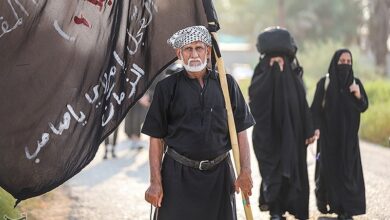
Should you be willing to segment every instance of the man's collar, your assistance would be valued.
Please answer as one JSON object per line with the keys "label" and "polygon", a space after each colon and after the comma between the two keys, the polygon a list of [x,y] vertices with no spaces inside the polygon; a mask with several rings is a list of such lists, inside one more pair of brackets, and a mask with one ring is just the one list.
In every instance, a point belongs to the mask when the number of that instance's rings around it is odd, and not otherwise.
{"label": "man's collar", "polygon": [[212,70],[208,69],[208,71],[210,75],[211,78],[213,79],[217,79],[218,77],[216,70]]}
{"label": "man's collar", "polygon": [[[218,75],[215,70],[212,70],[208,69],[207,68],[206,73],[203,78],[205,79],[209,78],[209,77],[213,79],[217,79],[218,77]],[[183,68],[183,72],[186,77],[190,78],[189,75],[189,73],[184,69]]]}

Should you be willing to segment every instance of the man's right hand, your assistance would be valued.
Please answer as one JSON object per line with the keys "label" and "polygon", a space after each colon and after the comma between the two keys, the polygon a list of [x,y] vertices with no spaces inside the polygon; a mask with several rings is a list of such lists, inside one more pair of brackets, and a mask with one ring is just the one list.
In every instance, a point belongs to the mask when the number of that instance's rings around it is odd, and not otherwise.
{"label": "man's right hand", "polygon": [[145,200],[149,203],[150,203],[154,206],[159,208],[160,207],[162,202],[163,194],[162,184],[160,183],[152,183],[146,191],[145,194]]}

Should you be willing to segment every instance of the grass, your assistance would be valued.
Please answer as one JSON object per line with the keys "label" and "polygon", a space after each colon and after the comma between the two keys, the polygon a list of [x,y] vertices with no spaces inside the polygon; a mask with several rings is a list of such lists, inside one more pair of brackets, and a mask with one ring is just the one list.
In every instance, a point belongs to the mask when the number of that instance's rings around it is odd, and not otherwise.
{"label": "grass", "polygon": [[21,217],[21,214],[18,208],[14,209],[13,207],[15,202],[15,200],[11,195],[1,188],[0,189],[0,219],[4,219],[4,216],[7,216],[11,218],[16,218],[14,219]]}
{"label": "grass", "polygon": [[390,102],[385,103],[381,103],[370,106],[367,112],[362,114],[362,118],[360,130],[360,135],[362,138],[371,142],[380,144],[384,146],[389,146],[390,130]]}
{"label": "grass", "polygon": [[390,125],[390,82],[385,80],[378,81],[366,82],[365,88],[369,101],[369,107],[367,111],[362,114],[362,118],[360,130],[361,137],[369,141],[386,146],[390,147]]}
{"label": "grass", "polygon": [[3,220],[5,215],[12,219],[19,219],[22,217],[26,216],[28,220],[40,220],[46,218],[48,212],[52,209],[58,207],[63,210],[63,212],[57,211],[59,213],[65,218],[68,213],[66,209],[68,204],[68,199],[62,194],[60,190],[55,190],[40,196],[36,197],[26,200],[22,201],[15,209],[13,207],[16,200],[7,192],[4,189],[0,188],[0,220]]}
{"label": "grass", "polygon": [[238,80],[238,82],[236,83],[238,83],[244,97],[246,101],[250,100],[248,98],[248,90],[251,80],[250,78],[245,78],[247,79],[242,79]]}

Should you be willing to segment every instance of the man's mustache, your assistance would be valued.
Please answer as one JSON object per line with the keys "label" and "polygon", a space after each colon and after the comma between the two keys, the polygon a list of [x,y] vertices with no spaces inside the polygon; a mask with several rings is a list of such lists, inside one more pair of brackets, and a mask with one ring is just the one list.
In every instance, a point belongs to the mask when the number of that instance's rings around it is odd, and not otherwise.
{"label": "man's mustache", "polygon": [[201,63],[202,64],[203,64],[202,60],[199,58],[194,59],[190,58],[188,61],[189,64],[192,62],[196,61]]}

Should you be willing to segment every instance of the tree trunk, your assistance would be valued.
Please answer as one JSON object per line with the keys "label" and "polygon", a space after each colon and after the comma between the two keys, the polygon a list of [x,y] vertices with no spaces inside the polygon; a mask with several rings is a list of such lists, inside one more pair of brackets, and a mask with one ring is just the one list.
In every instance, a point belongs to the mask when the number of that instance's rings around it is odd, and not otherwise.
{"label": "tree trunk", "polygon": [[369,40],[370,46],[373,52],[375,57],[376,63],[381,70],[383,75],[385,74],[387,65],[387,54],[388,52],[387,43],[389,32],[389,18],[390,20],[389,11],[389,5],[390,5],[388,1],[379,0],[371,1],[371,13],[369,23]]}
{"label": "tree trunk", "polygon": [[282,27],[286,27],[285,18],[286,17],[285,14],[285,0],[278,0],[278,25]]}

